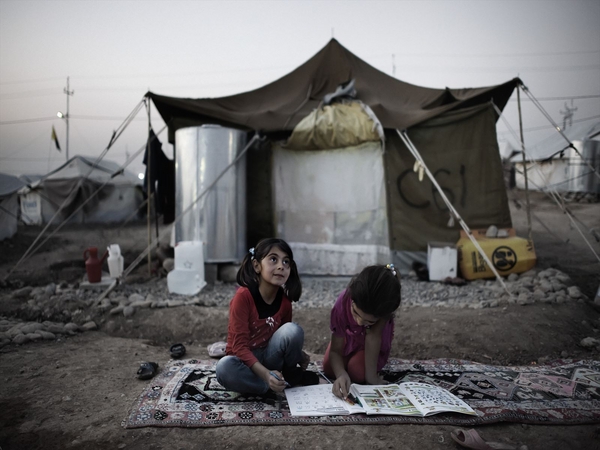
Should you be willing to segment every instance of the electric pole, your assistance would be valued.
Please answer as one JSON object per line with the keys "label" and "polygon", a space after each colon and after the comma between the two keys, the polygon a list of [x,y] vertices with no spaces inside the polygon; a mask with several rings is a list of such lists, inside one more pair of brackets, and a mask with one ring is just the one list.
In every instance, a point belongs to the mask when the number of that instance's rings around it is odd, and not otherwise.
{"label": "electric pole", "polygon": [[69,90],[70,85],[69,84],[69,77],[67,77],[67,84],[66,88],[62,89],[67,96],[67,106],[65,119],[66,121],[66,159],[68,162],[69,158],[69,119],[70,115],[69,110],[69,100],[70,96],[74,95],[74,90]]}

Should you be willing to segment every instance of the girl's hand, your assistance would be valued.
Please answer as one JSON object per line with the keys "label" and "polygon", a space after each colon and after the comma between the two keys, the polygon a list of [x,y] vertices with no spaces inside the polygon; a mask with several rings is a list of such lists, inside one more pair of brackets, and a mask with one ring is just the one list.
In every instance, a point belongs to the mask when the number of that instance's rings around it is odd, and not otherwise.
{"label": "girl's hand", "polygon": [[286,388],[286,383],[283,378],[282,374],[278,371],[273,370],[268,373],[268,383],[270,389],[276,392],[281,392]]}
{"label": "girl's hand", "polygon": [[332,391],[335,396],[339,398],[346,399],[348,395],[351,384],[351,380],[346,371],[345,373],[341,375],[337,378],[333,384]]}

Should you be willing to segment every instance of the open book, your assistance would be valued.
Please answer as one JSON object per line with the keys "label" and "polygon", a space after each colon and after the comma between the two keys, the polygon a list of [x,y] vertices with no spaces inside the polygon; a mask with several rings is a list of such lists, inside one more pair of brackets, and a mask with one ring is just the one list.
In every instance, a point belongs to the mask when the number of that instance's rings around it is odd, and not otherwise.
{"label": "open book", "polygon": [[285,392],[292,416],[312,416],[339,415],[360,413],[373,414],[419,416],[423,417],[439,413],[448,412],[476,415],[475,411],[466,403],[445,389],[434,385],[416,382],[407,382],[399,384],[377,385],[351,385],[349,398],[345,401],[335,396],[332,392],[332,384],[323,384],[285,389]]}

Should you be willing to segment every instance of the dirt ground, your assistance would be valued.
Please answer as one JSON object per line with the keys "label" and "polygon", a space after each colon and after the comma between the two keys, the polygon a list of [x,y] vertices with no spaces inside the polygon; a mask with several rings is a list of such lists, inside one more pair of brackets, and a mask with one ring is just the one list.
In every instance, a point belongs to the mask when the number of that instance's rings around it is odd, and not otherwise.
{"label": "dirt ground", "polygon": [[[123,429],[121,424],[134,400],[140,395],[147,382],[137,380],[135,373],[142,361],[157,361],[162,368],[169,360],[169,345],[182,341],[187,347],[186,357],[208,359],[206,345],[226,337],[227,308],[191,306],[156,310],[141,310],[130,318],[110,316],[99,322],[101,329],[58,340],[7,346],[0,350],[0,446],[2,450],[23,449],[250,449],[366,449],[460,449],[450,437],[451,426],[416,425],[360,426],[237,426],[208,429],[159,428]],[[564,304],[537,304],[481,309],[403,307],[398,319],[392,356],[405,359],[460,358],[484,363],[529,365],[560,358],[599,360],[600,352],[579,346],[582,337],[600,337],[600,311],[592,302],[600,283],[600,263],[565,215],[551,200],[536,192],[532,196],[533,232],[538,260],[537,269],[554,267],[568,274],[591,300]],[[2,287],[4,295],[20,281],[28,285],[39,285],[82,274],[82,251],[92,245],[104,248],[112,242],[121,242],[126,261],[132,261],[145,247],[147,237],[139,227],[120,229],[91,229],[87,227],[69,227],[47,242],[41,252],[22,264]],[[600,449],[600,424],[563,426],[550,426],[501,423],[477,427],[479,433],[487,440],[527,446],[529,450]],[[320,308],[296,310],[294,318],[305,330],[307,351],[315,358],[322,358],[329,338],[329,310]],[[0,278],[5,276],[35,237],[34,230],[23,230],[13,239],[0,243]],[[600,203],[573,203],[565,205],[585,226],[600,231]],[[513,222],[519,236],[527,236],[524,193],[510,192]],[[587,233],[587,238],[596,253],[600,253],[600,244]],[[136,272],[139,279],[148,277],[147,267],[143,266]]]}

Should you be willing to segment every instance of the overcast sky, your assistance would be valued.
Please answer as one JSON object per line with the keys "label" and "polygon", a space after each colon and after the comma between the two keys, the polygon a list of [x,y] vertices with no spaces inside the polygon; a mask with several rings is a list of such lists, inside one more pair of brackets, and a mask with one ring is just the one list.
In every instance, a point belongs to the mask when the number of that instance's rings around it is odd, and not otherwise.
{"label": "overcast sky", "polygon": [[[73,95],[69,97],[70,128],[69,155],[97,156],[107,145],[112,135],[149,90],[159,94],[184,97],[218,97],[252,90],[287,74],[318,52],[333,36],[350,51],[378,69],[407,82],[433,88],[485,87],[520,77],[556,123],[562,124],[565,106],[576,108],[574,122],[600,119],[600,0],[559,0],[313,1],[186,1],[0,0],[0,172],[19,174],[43,174],[65,162],[66,122],[56,117],[58,110],[66,114],[67,96],[64,92],[68,76]],[[110,150],[107,158],[121,164],[146,144],[147,114],[143,109]],[[526,146],[545,141],[552,132],[547,119],[528,101],[522,102]],[[515,93],[498,124],[499,139],[518,144],[511,133],[519,130]],[[155,131],[165,126],[154,107],[150,114]],[[50,138],[53,125],[63,150],[59,154]],[[129,168],[136,173],[144,170],[140,156]],[[172,150],[163,133],[163,147],[169,156]]]}

